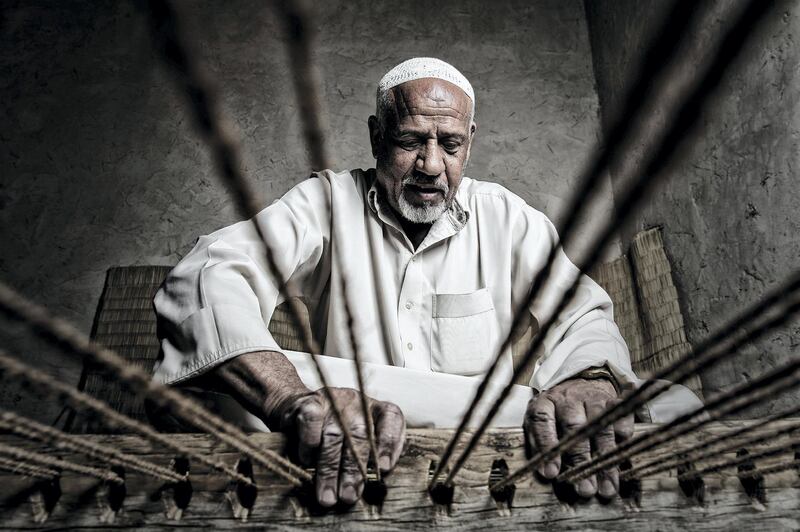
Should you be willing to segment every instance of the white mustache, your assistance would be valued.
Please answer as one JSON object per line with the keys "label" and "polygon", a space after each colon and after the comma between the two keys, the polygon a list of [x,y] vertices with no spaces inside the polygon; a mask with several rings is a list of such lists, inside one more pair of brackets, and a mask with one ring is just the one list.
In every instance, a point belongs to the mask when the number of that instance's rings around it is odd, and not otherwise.
{"label": "white mustache", "polygon": [[409,184],[412,185],[424,188],[433,189],[437,190],[441,192],[446,196],[449,191],[449,187],[447,183],[440,183],[432,182],[424,180],[420,180],[413,176],[406,176],[402,182],[402,188]]}

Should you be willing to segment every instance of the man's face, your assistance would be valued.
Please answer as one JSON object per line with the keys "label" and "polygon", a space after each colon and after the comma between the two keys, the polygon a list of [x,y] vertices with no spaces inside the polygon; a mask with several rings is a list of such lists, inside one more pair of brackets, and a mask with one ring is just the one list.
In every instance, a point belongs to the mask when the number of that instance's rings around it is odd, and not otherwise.
{"label": "man's face", "polygon": [[460,88],[446,81],[433,78],[425,78],[404,83],[392,89],[389,106],[382,129],[375,116],[370,118],[369,124],[373,154],[377,159],[376,169],[379,182],[385,189],[388,201],[395,211],[409,222],[431,224],[450,207],[461,180],[475,130],[471,115],[472,101]]}

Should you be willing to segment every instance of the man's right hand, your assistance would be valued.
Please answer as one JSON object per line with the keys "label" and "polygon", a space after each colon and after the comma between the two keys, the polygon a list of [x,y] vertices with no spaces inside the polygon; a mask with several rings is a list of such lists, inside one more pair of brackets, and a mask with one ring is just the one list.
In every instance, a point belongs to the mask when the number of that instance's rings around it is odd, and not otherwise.
{"label": "man's right hand", "polygon": [[[330,404],[323,390],[310,391],[299,377],[294,367],[282,353],[274,351],[260,351],[240,355],[194,380],[193,385],[231,395],[252,413],[261,418],[272,431],[284,432],[296,446],[298,457],[303,465],[316,468],[316,495],[321,506],[332,506],[338,501],[347,504],[354,504],[363,492],[364,482],[357,465],[347,446]],[[384,474],[395,466],[404,446],[405,436],[405,419],[399,407],[392,403],[369,399],[368,405],[375,429],[377,452],[377,465]],[[335,401],[341,412],[344,424],[348,427],[363,464],[366,464],[369,453],[366,424],[358,391],[350,388],[330,388]]]}
{"label": "man's right hand", "polygon": [[[282,406],[280,430],[285,433],[296,443],[298,456],[302,464],[311,467],[316,466],[316,497],[322,506],[331,507],[339,501],[345,504],[354,504],[361,496],[364,486],[364,481],[353,456],[344,440],[343,434],[324,391],[320,389],[285,402]],[[405,438],[405,419],[399,407],[392,403],[369,399],[368,403],[375,430],[377,453],[377,466],[382,473],[387,473],[394,468],[403,449]],[[350,388],[329,388],[340,411],[343,422],[348,428],[362,463],[366,466],[369,453],[366,424],[358,391]]]}

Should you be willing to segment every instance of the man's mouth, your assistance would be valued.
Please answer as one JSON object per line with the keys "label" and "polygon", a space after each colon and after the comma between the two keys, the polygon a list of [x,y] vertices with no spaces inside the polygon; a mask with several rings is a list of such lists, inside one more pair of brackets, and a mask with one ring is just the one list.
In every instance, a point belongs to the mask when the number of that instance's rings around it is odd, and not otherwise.
{"label": "man's mouth", "polygon": [[435,202],[444,198],[444,191],[436,186],[429,185],[413,184],[409,183],[404,186],[405,191],[410,193],[413,197],[423,201],[428,201]]}

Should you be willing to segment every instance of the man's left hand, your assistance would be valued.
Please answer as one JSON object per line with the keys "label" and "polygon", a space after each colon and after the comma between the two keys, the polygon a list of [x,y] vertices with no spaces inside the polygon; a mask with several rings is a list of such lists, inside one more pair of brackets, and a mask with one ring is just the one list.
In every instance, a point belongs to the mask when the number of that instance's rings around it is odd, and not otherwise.
{"label": "man's left hand", "polygon": [[[528,442],[533,449],[543,452],[555,446],[560,435],[577,430],[587,422],[615,404],[617,400],[617,393],[610,380],[574,378],[563,382],[531,399],[528,405],[524,423],[524,428]],[[575,466],[588,462],[593,456],[607,453],[615,448],[616,442],[630,438],[633,432],[633,415],[620,420],[612,426],[606,427],[590,440],[581,440],[563,454],[567,462]],[[583,497],[591,497],[597,494],[605,498],[612,498],[619,490],[619,469],[615,466],[577,482],[575,486],[576,492]],[[539,474],[548,479],[554,479],[562,470],[562,457],[558,456],[538,467]]]}

